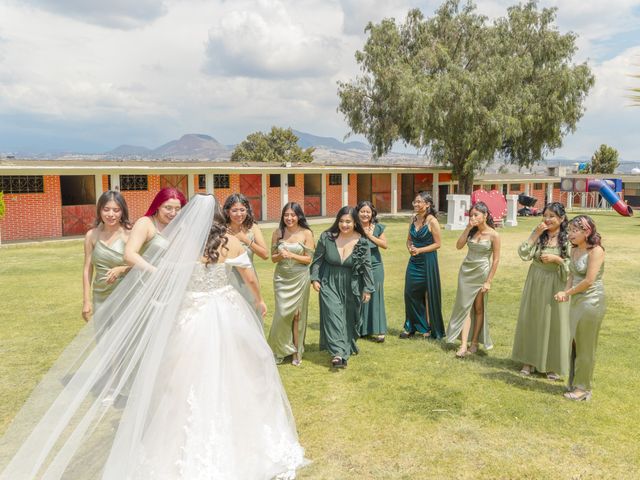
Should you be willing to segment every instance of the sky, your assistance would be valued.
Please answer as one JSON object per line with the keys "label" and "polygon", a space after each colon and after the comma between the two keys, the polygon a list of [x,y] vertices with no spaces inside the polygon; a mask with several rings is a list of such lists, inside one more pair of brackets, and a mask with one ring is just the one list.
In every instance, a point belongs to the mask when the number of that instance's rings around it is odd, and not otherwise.
{"label": "sky", "polygon": [[[225,145],[239,143],[251,132],[268,130],[273,125],[343,139],[350,130],[338,108],[337,82],[354,79],[359,70],[353,54],[366,42],[365,25],[392,17],[402,22],[410,8],[419,8],[430,17],[441,1],[363,0],[0,0],[0,152],[71,151],[89,153],[104,152],[124,143],[154,148],[187,133],[209,134]],[[640,85],[631,75],[640,73],[640,0],[541,0],[538,5],[558,7],[557,24],[561,32],[574,31],[578,36],[575,63],[587,61],[597,80],[586,102],[586,112],[575,133],[565,138],[564,145],[550,156],[572,159],[591,155],[602,142],[615,147],[623,160],[640,160],[640,107],[631,107],[628,88]],[[477,0],[478,11],[492,18],[503,15],[516,0]]]}

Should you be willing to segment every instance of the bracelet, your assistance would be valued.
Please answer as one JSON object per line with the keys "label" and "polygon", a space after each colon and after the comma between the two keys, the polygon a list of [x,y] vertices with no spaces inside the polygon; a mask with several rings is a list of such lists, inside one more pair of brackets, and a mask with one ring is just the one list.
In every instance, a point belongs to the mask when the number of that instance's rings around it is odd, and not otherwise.
{"label": "bracelet", "polygon": [[251,249],[252,244],[253,246],[254,240],[255,239],[252,239],[248,246],[249,249]]}

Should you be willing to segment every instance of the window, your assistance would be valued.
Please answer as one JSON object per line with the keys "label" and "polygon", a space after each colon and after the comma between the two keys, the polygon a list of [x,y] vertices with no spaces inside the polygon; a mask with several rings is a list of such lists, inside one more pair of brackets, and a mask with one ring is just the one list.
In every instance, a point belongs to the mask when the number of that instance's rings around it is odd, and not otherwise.
{"label": "window", "polygon": [[[269,187],[280,187],[281,185],[281,178],[280,174],[270,174],[269,177]],[[289,187],[295,187],[295,174],[288,174],[287,178],[287,182]]]}
{"label": "window", "polygon": [[553,184],[553,188],[559,190],[561,187],[560,182],[557,182]]}
{"label": "window", "polygon": [[0,190],[7,194],[32,193],[44,193],[44,183],[43,176],[0,176]]}
{"label": "window", "polygon": [[329,174],[329,185],[341,185],[342,183],[342,175],[340,174]]}
{"label": "window", "polygon": [[214,174],[213,178],[214,188],[230,188],[230,176],[227,174]]}
{"label": "window", "polygon": [[509,189],[512,191],[520,191],[521,189],[521,184],[510,184]]}
{"label": "window", "polygon": [[198,188],[202,190],[206,189],[206,175],[202,174],[199,174],[198,177]]}
{"label": "window", "polygon": [[536,190],[542,190],[543,188],[543,184],[541,183],[534,183],[533,185],[533,189]]}
{"label": "window", "polygon": [[148,190],[148,179],[147,175],[120,175],[120,191],[144,191]]}

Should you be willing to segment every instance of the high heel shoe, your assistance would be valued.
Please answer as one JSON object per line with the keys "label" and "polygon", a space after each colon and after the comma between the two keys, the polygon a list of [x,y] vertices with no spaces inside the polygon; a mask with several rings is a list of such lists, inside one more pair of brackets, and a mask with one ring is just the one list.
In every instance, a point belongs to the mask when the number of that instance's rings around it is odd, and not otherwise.
{"label": "high heel shoe", "polygon": [[592,393],[591,391],[580,391],[572,390],[574,391],[567,392],[563,394],[564,397],[570,400],[577,401],[588,401],[591,399]]}
{"label": "high heel shoe", "polygon": [[478,350],[479,346],[477,342],[473,343],[473,341],[470,346],[467,351],[468,351],[469,354],[474,354],[478,352]]}
{"label": "high heel shoe", "polygon": [[302,363],[302,359],[299,353],[295,353],[293,356],[291,363],[294,366],[300,366]]}

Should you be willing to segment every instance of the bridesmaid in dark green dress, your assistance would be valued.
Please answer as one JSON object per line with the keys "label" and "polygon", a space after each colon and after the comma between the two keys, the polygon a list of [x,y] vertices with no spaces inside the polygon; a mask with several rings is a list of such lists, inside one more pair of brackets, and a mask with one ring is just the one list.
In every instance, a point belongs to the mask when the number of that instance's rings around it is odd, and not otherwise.
{"label": "bridesmaid in dark green dress", "polygon": [[555,301],[554,295],[565,287],[569,268],[569,256],[570,248],[567,236],[567,220],[564,206],[557,201],[544,206],[543,221],[536,227],[527,240],[520,245],[518,253],[523,260],[532,262],[528,272],[522,294],[512,353],[512,359],[523,364],[520,374],[527,376],[536,371],[546,374],[550,380],[557,380],[568,373],[569,365],[570,332],[569,323],[569,304]]}
{"label": "bridesmaid in dark green dress", "polygon": [[[84,244],[83,293],[83,306],[82,315],[86,322],[98,309],[118,284],[120,280],[130,268],[125,262],[123,257],[125,246],[132,226],[129,220],[128,208],[125,200],[118,191],[107,191],[102,194],[97,202],[95,227],[86,233]],[[95,326],[99,332],[101,326]]]}
{"label": "bridesmaid in dark green dress", "polygon": [[374,290],[369,246],[364,232],[353,207],[345,206],[340,209],[333,225],[320,236],[311,266],[311,279],[313,287],[319,294],[320,316],[320,350],[327,350],[332,356],[331,365],[336,368],[345,368],[350,355],[358,352],[357,343],[361,304],[368,302]]}
{"label": "bridesmaid in dark green dress", "polygon": [[[500,238],[494,227],[493,219],[486,204],[482,202],[476,202],[469,211],[469,223],[458,239],[456,245],[456,249],[462,249],[466,244],[469,250],[459,270],[457,294],[447,331],[447,343],[453,343],[460,337],[461,345],[455,356],[460,358],[477,352],[479,343],[483,343],[487,350],[494,347],[489,333],[488,318],[486,311],[489,291],[499,263],[500,253]],[[472,332],[471,346],[467,347],[470,332]]]}
{"label": "bridesmaid in dark green dress", "polygon": [[406,271],[404,296],[405,304],[405,318],[404,331],[399,335],[401,339],[409,338],[417,332],[425,338],[441,339],[445,334],[441,308],[441,287],[437,251],[440,247],[440,228],[431,196],[425,192],[419,192],[413,202],[415,214],[412,221],[407,238],[407,246],[410,256]]}
{"label": "bridesmaid in dark green dress", "polygon": [[605,252],[601,245],[601,238],[592,219],[585,215],[579,215],[569,222],[569,239],[574,248],[571,253],[570,274],[566,289],[557,293],[556,298],[559,302],[571,299],[570,322],[571,327],[572,349],[568,387],[569,391],[564,394],[565,398],[577,401],[585,401],[591,399],[595,356],[599,332],[606,309],[606,303],[603,279]]}
{"label": "bridesmaid in dark green dress", "polygon": [[310,281],[309,266],[311,262],[314,248],[314,238],[301,206],[296,202],[289,202],[283,208],[279,226],[272,234],[272,260],[276,265],[273,280],[275,303],[274,316],[268,338],[268,343],[274,353],[276,363],[281,363],[285,357],[292,356],[292,365],[297,366],[301,365],[306,331]]}
{"label": "bridesmaid in dark green dress", "polygon": [[387,240],[384,233],[385,227],[377,221],[377,211],[372,203],[368,201],[361,201],[356,208],[359,219],[367,238],[371,254],[372,271],[375,291],[371,295],[370,301],[362,305],[361,312],[361,324],[359,333],[360,337],[369,336],[373,340],[380,343],[384,342],[387,329],[387,322],[384,295],[384,268],[379,248],[387,249]]}

